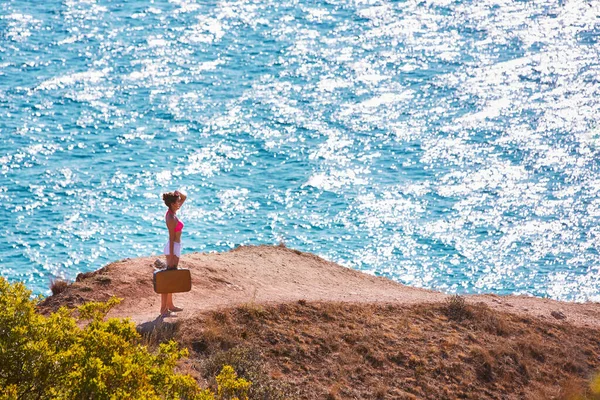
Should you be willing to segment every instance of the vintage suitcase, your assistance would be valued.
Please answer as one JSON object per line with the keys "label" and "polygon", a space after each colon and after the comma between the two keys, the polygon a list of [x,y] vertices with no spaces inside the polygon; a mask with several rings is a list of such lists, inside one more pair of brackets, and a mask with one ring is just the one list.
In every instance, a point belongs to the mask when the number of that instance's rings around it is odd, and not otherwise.
{"label": "vintage suitcase", "polygon": [[191,275],[189,269],[162,269],[154,272],[153,280],[154,290],[157,293],[176,293],[187,292],[191,290]]}

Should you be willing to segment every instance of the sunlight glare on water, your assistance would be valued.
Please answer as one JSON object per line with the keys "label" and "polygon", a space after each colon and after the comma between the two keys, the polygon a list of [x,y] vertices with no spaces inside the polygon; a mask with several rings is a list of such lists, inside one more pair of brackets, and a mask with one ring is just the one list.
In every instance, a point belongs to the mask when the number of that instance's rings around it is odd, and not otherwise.
{"label": "sunlight glare on water", "polygon": [[579,301],[600,299],[600,187],[599,64],[600,3],[591,1],[529,2],[501,0],[461,1],[245,1],[199,2],[182,0],[129,2],[56,0],[35,3],[6,0],[0,18],[0,273],[11,280],[23,280],[38,293],[47,293],[51,277],[73,279],[78,272],[93,270],[118,259],[160,254],[166,237],[160,193],[182,187],[190,196],[180,215],[185,224],[184,251],[222,251],[241,244],[279,243],[322,256],[352,268],[392,278],[402,283],[454,293],[516,293]]}

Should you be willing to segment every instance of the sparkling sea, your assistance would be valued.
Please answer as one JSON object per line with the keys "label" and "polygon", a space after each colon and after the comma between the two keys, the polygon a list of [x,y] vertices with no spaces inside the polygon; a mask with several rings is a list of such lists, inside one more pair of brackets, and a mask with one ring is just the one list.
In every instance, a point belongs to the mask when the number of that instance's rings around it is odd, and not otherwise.
{"label": "sparkling sea", "polygon": [[179,214],[184,223],[183,253],[227,250],[242,244],[279,244],[310,252],[351,268],[387,277],[408,285],[456,293],[524,294],[573,301],[600,300],[600,1],[425,0],[421,1],[188,1],[0,0],[0,276],[25,282],[35,293],[47,294],[51,278],[69,279],[122,258],[159,255],[167,238],[161,192],[184,189],[190,198]]}

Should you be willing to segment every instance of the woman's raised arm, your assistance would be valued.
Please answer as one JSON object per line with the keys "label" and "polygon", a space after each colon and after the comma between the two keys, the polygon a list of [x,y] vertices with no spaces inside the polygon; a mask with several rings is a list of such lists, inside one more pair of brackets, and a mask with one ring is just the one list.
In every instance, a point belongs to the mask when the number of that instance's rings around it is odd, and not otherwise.
{"label": "woman's raised arm", "polygon": [[185,201],[187,198],[187,196],[183,193],[179,191],[175,191],[174,194],[179,196],[180,200],[180,205],[182,205]]}

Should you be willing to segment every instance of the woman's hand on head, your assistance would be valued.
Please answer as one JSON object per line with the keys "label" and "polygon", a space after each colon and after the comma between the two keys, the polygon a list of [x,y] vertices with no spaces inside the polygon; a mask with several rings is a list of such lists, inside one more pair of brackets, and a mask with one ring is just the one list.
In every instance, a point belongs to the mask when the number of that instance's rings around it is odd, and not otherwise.
{"label": "woman's hand on head", "polygon": [[186,200],[187,196],[183,193],[179,191],[176,191],[173,193],[177,195],[179,199],[181,204]]}

